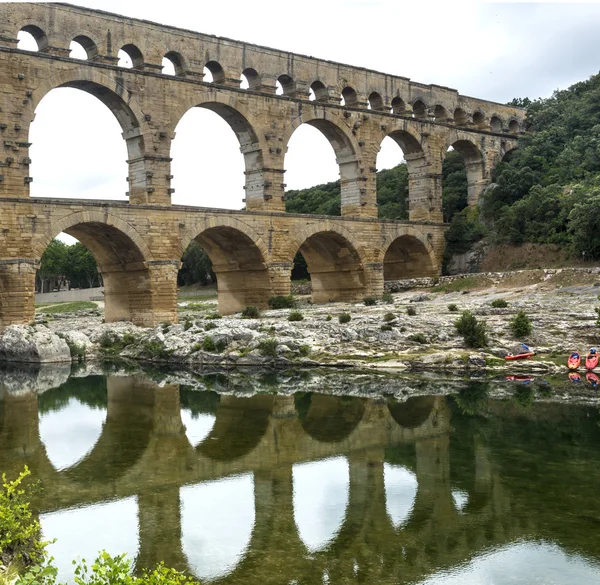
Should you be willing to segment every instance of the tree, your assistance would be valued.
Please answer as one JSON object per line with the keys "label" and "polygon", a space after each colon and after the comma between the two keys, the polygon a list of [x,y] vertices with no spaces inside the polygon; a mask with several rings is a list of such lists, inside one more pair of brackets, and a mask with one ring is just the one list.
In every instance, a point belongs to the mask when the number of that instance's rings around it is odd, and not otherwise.
{"label": "tree", "polygon": [[208,255],[204,250],[197,242],[193,241],[184,253],[182,260],[182,266],[178,275],[178,286],[185,286],[198,283],[204,285],[216,281],[216,276],[212,268],[212,263]]}
{"label": "tree", "polygon": [[568,229],[572,235],[573,249],[577,254],[586,258],[596,259],[600,258],[600,188],[596,187],[588,192],[585,200],[575,204],[569,215],[570,224]]}

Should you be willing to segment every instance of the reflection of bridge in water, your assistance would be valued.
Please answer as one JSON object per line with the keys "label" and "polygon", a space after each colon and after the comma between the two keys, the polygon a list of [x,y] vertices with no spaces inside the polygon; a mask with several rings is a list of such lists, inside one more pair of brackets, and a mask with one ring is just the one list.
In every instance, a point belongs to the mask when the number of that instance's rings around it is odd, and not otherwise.
{"label": "reflection of bridge in water", "polygon": [[[215,419],[211,432],[195,447],[189,441],[182,423],[179,386],[159,387],[143,379],[109,378],[107,413],[100,438],[85,458],[68,469],[57,471],[51,463],[39,433],[38,396],[31,394],[4,397],[0,404],[0,467],[13,476],[25,461],[35,477],[43,480],[44,494],[34,504],[40,513],[137,496],[139,531],[138,567],[155,565],[160,560],[184,570],[190,563],[182,544],[181,488],[228,477],[252,473],[254,494],[254,523],[247,548],[233,571],[217,580],[223,583],[321,583],[325,573],[329,583],[400,583],[417,581],[438,570],[463,563],[490,546],[513,542],[519,538],[544,538],[561,542],[560,534],[544,532],[544,526],[555,528],[535,506],[535,497],[512,492],[501,477],[487,440],[473,432],[456,465],[461,468],[460,489],[468,495],[467,504],[459,508],[452,496],[458,482],[451,478],[450,409],[444,397],[414,397],[402,403],[312,394],[301,396],[256,395],[247,399],[222,395],[213,408]],[[348,460],[348,501],[345,516],[334,538],[318,551],[311,551],[302,539],[294,513],[293,465],[342,455]],[[392,463],[413,471],[418,484],[411,511],[400,526],[392,521],[386,496],[385,467]],[[597,552],[598,539],[587,539],[587,545]],[[579,545],[569,541],[567,545],[581,553]],[[546,516],[552,517],[557,511],[548,509]]]}

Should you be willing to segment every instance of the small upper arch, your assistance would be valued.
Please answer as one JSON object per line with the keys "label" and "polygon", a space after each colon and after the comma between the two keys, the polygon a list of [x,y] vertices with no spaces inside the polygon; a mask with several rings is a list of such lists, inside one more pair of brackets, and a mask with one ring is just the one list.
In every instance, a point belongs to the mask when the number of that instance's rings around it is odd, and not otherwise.
{"label": "small upper arch", "polygon": [[370,109],[376,111],[381,111],[385,110],[383,100],[381,96],[378,92],[374,91],[369,96],[368,101]]}
{"label": "small upper arch", "polygon": [[122,67],[131,68],[137,68],[143,65],[144,61],[143,55],[141,51],[136,45],[130,43],[125,45],[120,49],[119,54],[119,61],[118,66]]}
{"label": "small upper arch", "polygon": [[38,26],[34,24],[28,24],[20,28],[17,38],[22,42],[24,35],[21,33],[25,33],[33,38],[37,46],[37,51],[43,51],[48,45],[48,39],[46,33]]}
{"label": "small upper arch", "polygon": [[89,36],[83,35],[78,35],[73,38],[70,48],[72,52],[70,56],[76,58],[73,54],[74,49],[73,44],[77,44],[82,48],[85,53],[87,60],[93,60],[98,54],[98,47],[96,42],[92,40]]}
{"label": "small upper arch", "polygon": [[400,96],[397,96],[392,99],[391,106],[391,113],[399,115],[402,115],[406,113],[406,104]]}
{"label": "small upper arch", "polygon": [[216,83],[220,83],[225,79],[225,74],[222,66],[217,61],[211,60],[205,64],[204,69],[204,81]]}
{"label": "small upper arch", "polygon": [[242,80],[242,84],[243,86],[244,77],[247,84],[247,89],[254,90],[260,89],[261,81],[260,77],[258,73],[253,67],[248,67],[243,70],[241,74]]}
{"label": "small upper arch", "polygon": [[473,114],[473,123],[475,127],[481,129],[485,124],[485,115],[480,110],[476,110]]}
{"label": "small upper arch", "polygon": [[508,130],[509,128],[509,133],[513,134],[517,134],[520,132],[521,128],[519,123],[518,120],[513,118],[509,121]]}
{"label": "small upper arch", "polygon": [[282,74],[276,79],[281,89],[280,90],[278,86],[278,93],[285,95],[289,95],[295,92],[295,83],[293,79],[290,75],[286,74]]}
{"label": "small upper arch", "polygon": [[319,80],[314,80],[310,85],[311,94],[309,99],[311,99],[318,102],[327,101],[329,97],[327,88],[323,82]]}
{"label": "small upper arch", "polygon": [[457,107],[454,111],[454,122],[456,125],[461,126],[467,125],[468,121],[468,116],[466,112],[463,108]]}
{"label": "small upper arch", "polygon": [[451,118],[450,117],[445,107],[439,104],[437,104],[434,109],[434,115],[435,121],[442,122],[444,122]]}
{"label": "small upper arch", "polygon": [[495,114],[491,116],[490,123],[490,128],[492,132],[496,132],[498,133],[502,132],[503,125],[502,120],[498,115]]}
{"label": "small upper arch", "polygon": [[350,86],[346,86],[341,93],[343,105],[350,106],[354,106],[358,105],[358,95],[356,91]]}
{"label": "small upper arch", "polygon": [[175,51],[169,51],[164,55],[162,64],[164,69],[161,71],[165,74],[170,74],[178,76],[182,76],[185,74],[186,68],[183,56],[179,52]]}
{"label": "small upper arch", "polygon": [[412,105],[413,113],[413,117],[418,118],[426,118],[428,109],[426,104],[423,99],[417,98]]}

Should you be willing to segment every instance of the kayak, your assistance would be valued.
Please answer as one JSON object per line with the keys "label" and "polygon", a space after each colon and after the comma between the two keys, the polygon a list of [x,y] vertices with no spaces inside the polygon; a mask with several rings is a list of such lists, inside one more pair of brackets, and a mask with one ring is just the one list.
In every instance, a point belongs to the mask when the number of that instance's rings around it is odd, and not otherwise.
{"label": "kayak", "polygon": [[573,382],[581,382],[581,377],[578,372],[574,371],[570,371],[572,372],[569,372],[569,379]]}
{"label": "kayak", "polygon": [[600,378],[595,373],[591,372],[587,372],[586,375],[586,380],[593,386],[591,387],[596,387],[600,381]]}
{"label": "kayak", "polygon": [[505,355],[505,360],[510,361],[511,361],[530,358],[535,355],[535,351],[527,351],[529,352],[524,352],[516,355],[510,354],[506,356]]}
{"label": "kayak", "polygon": [[597,352],[595,353],[590,353],[587,355],[585,364],[587,370],[591,370],[595,369],[598,365],[599,357]]}
{"label": "kayak", "polygon": [[573,352],[568,359],[568,368],[572,370],[573,370],[577,369],[580,365],[581,359],[580,355],[576,352]]}
{"label": "kayak", "polygon": [[507,381],[519,382],[526,383],[531,381],[534,379],[532,376],[528,376],[522,375],[524,376],[514,375],[507,375],[506,378]]}

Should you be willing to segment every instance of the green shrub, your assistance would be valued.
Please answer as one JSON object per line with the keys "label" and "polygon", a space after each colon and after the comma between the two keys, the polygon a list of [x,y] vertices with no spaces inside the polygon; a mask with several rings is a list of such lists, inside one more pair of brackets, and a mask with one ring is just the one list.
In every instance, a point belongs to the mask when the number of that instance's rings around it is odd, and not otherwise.
{"label": "green shrub", "polygon": [[213,312],[206,316],[205,318],[209,320],[217,320],[222,318],[222,317],[219,313],[215,312]]}
{"label": "green shrub", "polygon": [[448,310],[451,312],[456,312],[459,310],[457,305],[453,303],[448,305]]}
{"label": "green shrub", "polygon": [[310,345],[306,344],[302,344],[299,348],[299,352],[302,357],[306,357],[311,354],[312,349]]}
{"label": "green shrub", "polygon": [[413,306],[409,306],[406,311],[409,316],[415,316],[417,313],[417,311],[415,307]]}
{"label": "green shrub", "polygon": [[85,359],[85,347],[83,344],[79,344],[70,340],[65,340],[69,348],[70,354],[72,358],[76,358],[80,362]]}
{"label": "green shrub", "polygon": [[209,336],[204,338],[201,346],[204,351],[214,353],[220,353],[224,351],[228,345],[226,340],[222,338],[215,341]]}
{"label": "green shrub", "polygon": [[393,297],[391,293],[389,292],[387,292],[382,295],[382,301],[387,304],[392,304],[393,302]]}
{"label": "green shrub", "polygon": [[413,334],[408,337],[409,340],[420,344],[427,344],[428,342],[426,337],[421,333],[415,333],[417,334]]}
{"label": "green shrub", "polygon": [[14,563],[25,567],[41,563],[45,555],[45,543],[41,541],[41,531],[39,523],[33,516],[27,496],[27,492],[22,486],[24,479],[31,474],[27,466],[14,481],[8,481],[4,472],[2,476],[2,488],[0,492],[0,551],[2,561],[7,564]]}
{"label": "green shrub", "polygon": [[189,330],[193,325],[193,323],[189,318],[185,320],[184,325],[184,331],[185,331]]}
{"label": "green shrub", "polygon": [[293,322],[301,321],[305,319],[301,312],[297,311],[293,311],[289,314],[288,319],[288,321]]}
{"label": "green shrub", "polygon": [[500,299],[496,299],[490,303],[493,308],[504,308],[508,307],[508,303],[505,299],[501,298]]}
{"label": "green shrub", "polygon": [[278,344],[275,339],[263,339],[258,343],[258,348],[261,354],[266,356],[275,357],[277,354],[277,348]]}
{"label": "green shrub", "polygon": [[258,318],[260,315],[259,309],[255,306],[246,306],[242,312],[242,317],[250,319]]}
{"label": "green shrub", "polygon": [[327,315],[326,320],[326,321],[330,321],[332,320],[332,316],[331,315]]}
{"label": "green shrub", "polygon": [[338,318],[340,324],[344,324],[350,322],[352,318],[350,314],[348,313],[341,313],[338,317]]}
{"label": "green shrub", "polygon": [[393,329],[391,325],[384,325],[386,324],[382,325],[381,326],[380,328],[382,332],[389,331],[391,331]]}
{"label": "green shrub", "polygon": [[386,322],[390,322],[394,320],[395,318],[395,317],[394,313],[390,312],[388,312],[384,315],[383,320]]}
{"label": "green shrub", "polygon": [[485,323],[477,320],[475,316],[469,311],[464,311],[459,319],[454,324],[457,332],[463,336],[466,345],[473,348],[484,347],[487,345],[487,336]]}
{"label": "green shrub", "polygon": [[167,333],[169,329],[171,324],[168,322],[162,322],[160,326],[163,333]]}
{"label": "green shrub", "polygon": [[126,332],[121,336],[114,332],[107,330],[102,333],[100,337],[99,342],[101,349],[105,354],[113,355],[117,354],[126,347],[133,344],[137,341],[134,335],[129,332]]}
{"label": "green shrub", "polygon": [[218,326],[213,322],[209,322],[204,325],[204,329],[205,331],[209,331],[217,328]]}
{"label": "green shrub", "polygon": [[510,324],[510,328],[514,336],[518,338],[526,337],[530,335],[532,331],[532,327],[530,318],[528,316],[524,311],[520,310],[515,317],[511,320]]}
{"label": "green shrub", "polygon": [[151,358],[164,359],[168,359],[172,354],[174,350],[167,350],[165,347],[163,342],[159,340],[146,340],[143,345],[143,351],[147,356]]}
{"label": "green shrub", "polygon": [[367,297],[363,299],[363,301],[365,306],[373,306],[377,304],[377,300],[373,297]]}
{"label": "green shrub", "polygon": [[271,309],[276,309],[295,308],[296,302],[293,295],[282,296],[281,295],[275,296],[268,299],[268,304]]}

